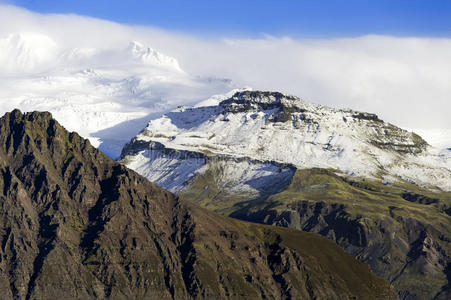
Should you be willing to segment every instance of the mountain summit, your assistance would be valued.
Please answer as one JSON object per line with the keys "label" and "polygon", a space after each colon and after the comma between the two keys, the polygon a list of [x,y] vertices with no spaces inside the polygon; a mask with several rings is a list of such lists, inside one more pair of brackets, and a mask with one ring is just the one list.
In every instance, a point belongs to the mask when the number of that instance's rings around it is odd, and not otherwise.
{"label": "mountain summit", "polygon": [[[150,121],[147,127],[123,150],[123,156],[149,148],[142,147],[143,143],[158,143],[170,149],[244,157],[251,159],[289,164],[302,168],[333,168],[345,173],[392,182],[402,179],[444,190],[451,190],[451,153],[441,153],[427,144],[420,136],[380,120],[377,115],[349,110],[339,110],[309,103],[297,97],[275,92],[245,91],[236,93],[230,98],[221,102],[216,106],[193,108],[169,113],[161,117]],[[145,174],[146,164],[150,163],[143,155],[128,159],[131,167]],[[160,183],[154,175],[155,182]]]}
{"label": "mountain summit", "polygon": [[106,156],[77,134],[68,132],[47,113],[36,112],[23,114],[16,110],[0,118],[0,240],[0,283],[3,299],[124,299],[261,298],[284,298],[373,299],[393,296],[388,284],[371,273],[367,267],[321,236],[291,230],[247,223],[219,216],[180,199]]}

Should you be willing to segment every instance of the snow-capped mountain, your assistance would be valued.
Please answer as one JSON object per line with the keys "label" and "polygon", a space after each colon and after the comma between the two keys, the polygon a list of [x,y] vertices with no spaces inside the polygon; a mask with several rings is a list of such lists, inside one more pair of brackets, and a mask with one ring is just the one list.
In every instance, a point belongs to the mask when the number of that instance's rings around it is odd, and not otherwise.
{"label": "snow-capped mountain", "polygon": [[134,41],[124,45],[92,48],[87,47],[67,48],[45,34],[29,32],[0,36],[0,114],[16,108],[26,111],[38,110],[49,111],[69,130],[78,132],[91,140],[94,145],[113,157],[118,157],[122,146],[134,136],[156,112],[158,116],[180,105],[191,105],[214,94],[227,92],[232,89],[231,82],[227,80],[195,77],[183,71],[177,60],[141,43]]}
{"label": "snow-capped mountain", "polygon": [[[259,191],[269,184],[274,188],[287,182],[294,172],[291,168],[332,168],[346,174],[392,182],[402,179],[433,189],[451,190],[451,153],[433,148],[417,134],[402,129],[381,120],[375,115],[351,110],[338,110],[307,102],[297,97],[274,92],[242,91],[216,105],[204,107],[182,108],[150,121],[146,128],[124,148],[122,155],[126,164],[158,184],[174,191],[180,191],[194,177],[215,168],[222,168],[223,185],[230,191]],[[230,161],[218,167],[217,156]]]}

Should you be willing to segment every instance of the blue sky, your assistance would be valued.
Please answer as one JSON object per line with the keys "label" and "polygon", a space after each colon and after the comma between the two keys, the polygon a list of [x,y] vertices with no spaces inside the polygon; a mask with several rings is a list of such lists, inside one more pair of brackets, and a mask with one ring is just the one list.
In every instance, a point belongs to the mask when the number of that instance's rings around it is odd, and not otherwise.
{"label": "blue sky", "polygon": [[340,1],[334,0],[225,0],[122,0],[0,0],[2,2],[26,8],[32,11],[44,13],[72,13],[110,20],[127,24],[152,25],[167,29],[198,34],[216,35],[216,34],[254,37],[264,34],[280,36],[287,35],[294,37],[349,37],[370,34],[377,34],[401,36],[418,36],[451,37],[451,1],[441,0],[344,0]]}

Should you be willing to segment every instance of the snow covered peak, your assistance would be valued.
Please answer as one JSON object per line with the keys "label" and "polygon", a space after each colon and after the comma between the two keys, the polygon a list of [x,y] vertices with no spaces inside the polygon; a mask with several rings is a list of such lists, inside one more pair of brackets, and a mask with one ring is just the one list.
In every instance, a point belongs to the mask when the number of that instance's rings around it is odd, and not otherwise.
{"label": "snow covered peak", "polygon": [[181,71],[178,61],[174,58],[161,53],[136,41],[131,41],[126,50],[131,53],[133,58],[145,64],[150,65],[175,69],[176,70]]}
{"label": "snow covered peak", "polygon": [[141,130],[148,120],[148,115],[170,111],[179,105],[192,105],[214,94],[227,92],[233,88],[229,81],[210,81],[182,71],[176,59],[161,53],[141,43],[128,41],[118,44],[107,44],[101,47],[93,44],[63,44],[59,36],[49,36],[45,34],[24,32],[16,33],[11,32],[0,36],[0,115],[17,107],[23,111],[50,111],[57,120],[69,130],[76,131],[84,137],[88,137],[107,154],[115,158],[119,155],[123,145]]}
{"label": "snow covered peak", "polygon": [[296,112],[300,113],[309,111],[321,110],[331,112],[335,110],[334,109],[307,102],[295,96],[278,92],[266,91],[256,91],[246,90],[244,91],[240,91],[236,93],[231,97],[219,103],[226,113],[231,113],[254,112],[274,110],[278,112],[273,117],[276,122],[286,121],[291,118],[291,114]]}
{"label": "snow covered peak", "polygon": [[59,45],[57,41],[46,35],[37,33],[12,33],[3,37],[0,36],[0,63],[2,67],[0,70],[0,74],[20,74],[24,72],[31,74],[36,74],[50,70],[55,69],[57,72],[62,69],[93,68],[113,68],[118,67],[123,68],[134,74],[139,69],[140,73],[151,71],[158,69],[157,72],[165,71],[176,73],[183,73],[177,60],[142,44],[138,42],[130,42],[126,47],[100,48],[90,48],[82,47],[68,48],[63,45]]}
{"label": "snow covered peak", "polygon": [[304,103],[301,99],[297,97],[284,94],[279,92],[261,91],[244,91],[235,93],[232,97],[221,102],[219,105],[223,107],[230,112],[254,111],[276,109],[281,109],[285,107],[290,107],[302,109]]}
{"label": "snow covered peak", "polygon": [[[242,91],[223,101],[218,106],[190,108],[168,113],[161,117],[150,121],[145,130],[134,139],[133,143],[139,146],[148,143],[158,143],[167,148],[179,151],[188,151],[212,155],[224,155],[261,161],[282,163],[304,168],[318,167],[338,169],[345,173],[385,180],[401,178],[427,185],[435,185],[441,189],[451,190],[451,161],[439,151],[431,147],[418,135],[382,121],[374,114],[345,110],[338,110],[306,102],[297,97],[276,92]],[[133,149],[133,153],[123,153],[124,156],[137,154],[136,146],[131,145],[126,149]]]}
{"label": "snow covered peak", "polygon": [[288,95],[278,92],[266,91],[242,91],[240,92],[236,92],[231,98],[221,102],[225,104],[228,103],[248,103],[262,105],[279,105],[283,102],[297,101],[301,100],[297,97]]}

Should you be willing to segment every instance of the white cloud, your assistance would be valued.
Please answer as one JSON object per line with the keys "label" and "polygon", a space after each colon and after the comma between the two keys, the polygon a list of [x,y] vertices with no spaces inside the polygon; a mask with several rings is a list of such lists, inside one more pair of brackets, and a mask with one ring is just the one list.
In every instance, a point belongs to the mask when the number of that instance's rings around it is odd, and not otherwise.
{"label": "white cloud", "polygon": [[341,39],[298,40],[287,37],[265,37],[253,39],[196,36],[149,27],[128,26],[102,20],[73,15],[45,15],[33,13],[13,6],[0,6],[0,38],[15,33],[37,33],[48,36],[60,47],[65,49],[78,48],[110,49],[124,47],[129,41],[136,40],[149,45],[161,52],[177,58],[183,70],[192,75],[211,76],[231,78],[237,86],[250,86],[255,89],[278,90],[297,95],[309,101],[341,108],[349,108],[377,113],[380,117],[397,125],[413,128],[451,128],[451,39],[421,38],[404,38],[384,36],[369,36]]}
{"label": "white cloud", "polygon": [[[300,41],[284,38],[270,38],[262,40],[241,40],[219,42],[207,45],[210,49],[200,47],[189,53],[175,53],[183,66],[185,61],[190,63],[186,69],[204,73],[222,74],[256,88],[281,90],[301,96],[307,100],[336,107],[345,107],[378,113],[382,118],[402,126],[431,128],[436,127],[451,128],[451,67],[451,40],[441,39],[399,38],[376,36],[367,36],[351,39]],[[189,56],[194,56],[197,51],[202,59],[189,61]]]}

